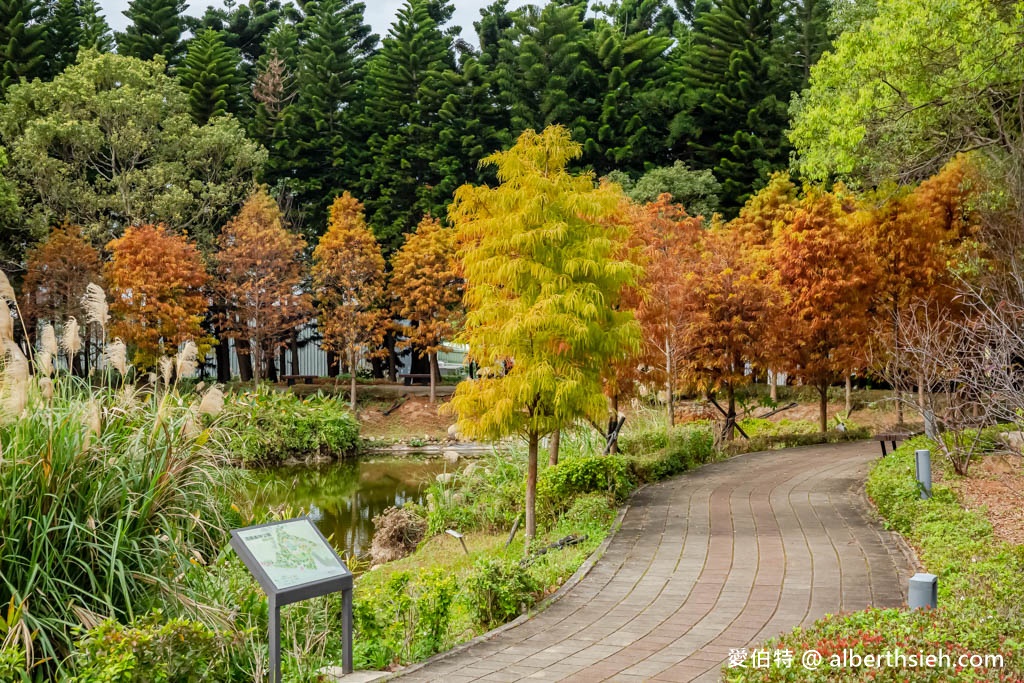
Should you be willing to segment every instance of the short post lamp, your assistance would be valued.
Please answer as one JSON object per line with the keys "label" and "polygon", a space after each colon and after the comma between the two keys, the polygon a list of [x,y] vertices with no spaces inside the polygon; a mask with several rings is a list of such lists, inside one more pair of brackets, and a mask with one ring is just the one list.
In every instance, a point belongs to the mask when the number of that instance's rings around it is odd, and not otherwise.
{"label": "short post lamp", "polygon": [[929,450],[924,449],[915,451],[916,478],[921,492],[920,495],[922,500],[930,498],[932,494],[931,459]]}
{"label": "short post lamp", "polygon": [[933,609],[937,608],[937,576],[932,574],[922,573],[917,573],[909,580],[908,603],[911,610],[924,608]]}

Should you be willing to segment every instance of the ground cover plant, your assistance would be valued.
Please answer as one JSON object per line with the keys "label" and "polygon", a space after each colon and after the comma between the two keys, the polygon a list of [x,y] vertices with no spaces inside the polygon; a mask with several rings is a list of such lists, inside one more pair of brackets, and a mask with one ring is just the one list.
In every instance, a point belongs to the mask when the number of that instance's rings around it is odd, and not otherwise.
{"label": "ground cover plant", "polygon": [[936,653],[941,646],[955,658],[962,654],[1002,654],[1003,667],[987,666],[913,670],[914,681],[1007,681],[1024,679],[1024,609],[1024,584],[1019,580],[1024,568],[1024,547],[996,540],[991,525],[981,512],[965,509],[949,487],[936,483],[931,500],[922,501],[914,474],[914,449],[929,448],[936,453],[936,444],[922,437],[908,442],[875,465],[868,480],[867,492],[888,526],[901,533],[914,548],[926,570],[939,576],[938,610],[910,612],[904,609],[871,609],[850,614],[829,615],[807,628],[795,630],[763,645],[770,650],[787,649],[797,654],[793,666],[775,663],[764,669],[723,667],[723,673],[729,681],[903,681],[909,676],[907,668],[831,667],[826,665],[813,672],[800,666],[798,657],[811,648],[828,657],[845,649],[865,654],[892,651]]}

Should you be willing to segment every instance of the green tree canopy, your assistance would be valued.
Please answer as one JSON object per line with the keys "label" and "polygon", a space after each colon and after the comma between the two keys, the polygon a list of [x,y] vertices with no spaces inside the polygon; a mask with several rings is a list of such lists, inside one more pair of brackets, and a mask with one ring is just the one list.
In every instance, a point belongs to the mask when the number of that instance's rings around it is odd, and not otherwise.
{"label": "green tree canopy", "polygon": [[128,224],[161,223],[194,233],[201,244],[208,243],[216,229],[234,212],[248,193],[267,154],[247,138],[237,122],[224,116],[200,127],[189,117],[187,97],[177,82],[164,73],[164,60],[145,61],[118,55],[83,51],[80,61],[50,83],[36,82],[13,86],[0,110],[0,138],[9,151],[11,162],[3,174],[17,183],[26,212],[25,220],[40,231],[63,219],[83,226],[85,234],[98,245],[118,236]]}
{"label": "green tree canopy", "polygon": [[592,174],[573,176],[565,170],[569,161],[580,156],[581,149],[564,127],[552,126],[539,133],[527,130],[510,150],[491,155],[482,162],[497,167],[499,186],[464,186],[458,190],[449,215],[465,245],[463,256],[467,313],[463,338],[482,370],[481,379],[460,383],[450,405],[458,415],[460,432],[479,438],[497,438],[517,434],[525,437],[529,446],[529,473],[526,498],[526,534],[535,535],[534,502],[539,438],[583,416],[601,421],[607,409],[602,389],[602,373],[609,363],[637,349],[640,331],[631,313],[619,310],[616,304],[625,285],[636,281],[636,267],[622,257],[628,230],[615,216],[623,197],[614,185],[595,186]]}
{"label": "green tree canopy", "polygon": [[0,97],[11,87],[22,79],[29,80],[46,75],[47,66],[47,26],[41,21],[45,16],[45,9],[38,0],[0,0]]}
{"label": "green tree canopy", "polygon": [[184,0],[130,0],[128,7],[123,13],[131,22],[126,28],[125,32],[117,34],[118,53],[147,61],[161,55],[167,64],[174,67],[183,55],[186,48],[181,38],[185,27],[183,14],[186,7]]}
{"label": "green tree canopy", "polygon": [[241,90],[242,78],[239,72],[240,57],[238,51],[227,46],[219,32],[211,29],[205,29],[189,42],[187,55],[177,76],[188,95],[190,113],[194,121],[200,125],[206,124],[212,118],[230,113],[237,113],[241,106]]}

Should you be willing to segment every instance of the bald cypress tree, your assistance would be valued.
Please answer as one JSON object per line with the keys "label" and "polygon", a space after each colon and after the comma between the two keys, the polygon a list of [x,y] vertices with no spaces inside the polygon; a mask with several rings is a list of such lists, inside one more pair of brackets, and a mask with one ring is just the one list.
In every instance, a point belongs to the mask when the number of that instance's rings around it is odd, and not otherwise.
{"label": "bald cypress tree", "polygon": [[190,112],[194,121],[201,126],[212,118],[230,113],[236,113],[240,110],[242,77],[239,72],[240,57],[238,51],[227,46],[219,32],[211,29],[206,29],[189,42],[186,58],[178,72],[179,79],[188,96]]}
{"label": "bald cypress tree", "polygon": [[184,0],[131,0],[127,10],[123,13],[131,22],[123,33],[117,33],[117,44],[119,54],[130,56],[148,61],[157,55],[162,55],[170,67],[176,65],[184,54],[185,46],[182,40],[182,34],[185,28],[183,13],[186,8]]}

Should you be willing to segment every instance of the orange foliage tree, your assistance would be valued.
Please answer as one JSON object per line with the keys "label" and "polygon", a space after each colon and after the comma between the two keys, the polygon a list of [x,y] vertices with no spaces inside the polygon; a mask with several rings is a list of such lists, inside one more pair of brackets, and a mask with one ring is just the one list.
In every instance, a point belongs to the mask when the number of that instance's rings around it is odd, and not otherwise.
{"label": "orange foliage tree", "polygon": [[201,324],[207,308],[207,296],[204,290],[208,284],[209,277],[199,252],[185,236],[174,234],[161,225],[144,225],[127,229],[121,237],[108,243],[111,259],[105,270],[111,301],[110,310],[114,320],[109,335],[122,338],[133,350],[135,365],[144,368],[152,368],[160,356],[177,352],[179,344],[187,340],[195,340],[202,358],[208,351],[212,340],[205,335]]}
{"label": "orange foliage tree", "polygon": [[377,303],[383,294],[385,262],[378,243],[366,224],[363,204],[346,192],[331,205],[327,229],[314,251],[312,271],[313,289],[319,313],[319,325],[323,335],[325,347],[347,358],[350,372],[350,404],[353,411],[356,406],[356,364],[359,357],[367,348],[379,345],[385,332],[386,318]]}
{"label": "orange foliage tree", "polygon": [[699,256],[688,265],[683,276],[683,296],[680,307],[686,323],[682,337],[683,361],[680,366],[683,378],[692,386],[708,394],[723,393],[727,402],[723,438],[732,439],[736,422],[736,388],[753,380],[752,369],[763,367],[770,356],[774,325],[777,321],[783,298],[777,279],[762,249],[744,245],[735,226],[716,225],[703,233]]}
{"label": "orange foliage tree", "polygon": [[[703,221],[698,217],[689,217],[681,206],[672,202],[671,195],[663,194],[656,201],[641,207],[635,207],[631,214],[632,235],[635,257],[643,268],[644,274],[637,287],[627,290],[623,303],[634,310],[642,332],[641,361],[652,370],[653,379],[665,386],[668,425],[674,424],[674,399],[676,384],[685,352],[684,341],[689,314],[684,305],[687,295],[685,279],[686,271],[697,258]],[[629,365],[636,365],[636,359],[629,359]]]}
{"label": "orange foliage tree", "polygon": [[223,331],[235,338],[249,341],[248,348],[252,358],[255,378],[269,377],[275,350],[288,340],[297,327],[308,320],[313,313],[310,295],[300,289],[305,272],[302,257],[306,244],[302,238],[284,228],[280,208],[262,187],[248,198],[238,213],[224,228],[218,240],[217,270],[219,277],[216,290],[222,299],[224,310]]}
{"label": "orange foliage tree", "polygon": [[464,289],[460,263],[456,253],[455,230],[443,228],[439,220],[426,215],[391,260],[390,291],[392,310],[397,317],[409,321],[404,330],[411,344],[428,354],[430,366],[430,402],[435,403],[436,378],[439,373],[437,354],[443,347],[444,342],[452,339],[459,314]]}
{"label": "orange foliage tree", "polygon": [[772,259],[786,293],[785,316],[774,328],[788,334],[775,345],[780,363],[784,368],[818,390],[820,407],[819,425],[822,432],[827,430],[827,388],[864,363],[865,341],[873,331],[870,305],[877,279],[877,268],[872,250],[862,234],[858,233],[839,195],[811,187],[806,192],[791,221],[777,226],[772,252]]}
{"label": "orange foliage tree", "polygon": [[[90,281],[102,285],[102,268],[99,252],[82,237],[80,226],[68,224],[53,229],[45,240],[28,251],[26,261],[26,273],[22,288],[22,311],[28,321],[28,329],[33,330],[39,322],[49,322],[58,328],[70,318],[84,322],[85,314],[82,303],[82,298]],[[91,340],[87,337],[85,356],[88,362]]]}

